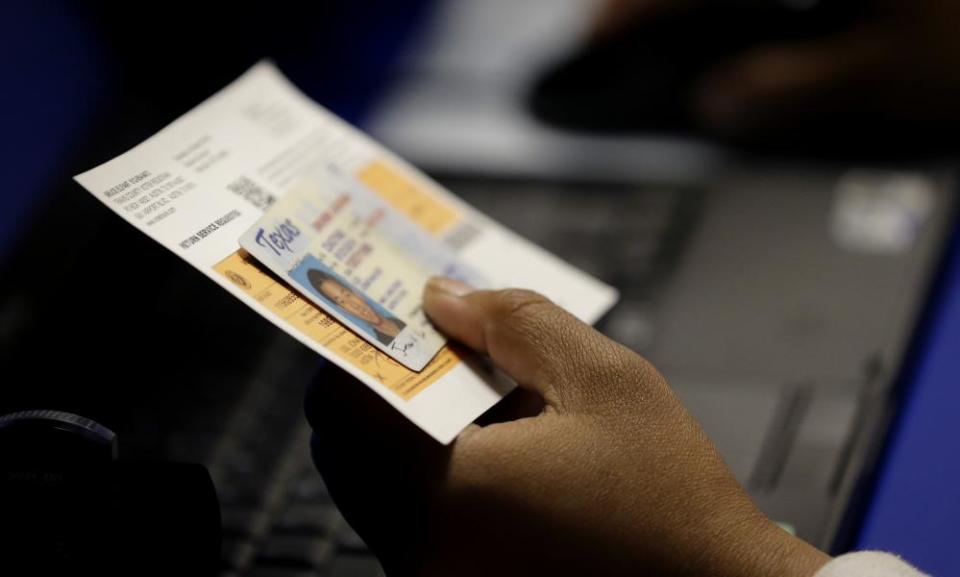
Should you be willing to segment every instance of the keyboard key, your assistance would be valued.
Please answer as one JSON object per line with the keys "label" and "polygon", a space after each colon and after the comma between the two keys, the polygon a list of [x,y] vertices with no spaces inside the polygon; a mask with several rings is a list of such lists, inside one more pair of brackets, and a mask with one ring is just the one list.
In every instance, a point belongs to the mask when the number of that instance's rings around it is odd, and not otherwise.
{"label": "keyboard key", "polygon": [[332,504],[291,503],[281,514],[274,525],[274,531],[329,535],[333,533],[339,523],[340,515]]}
{"label": "keyboard key", "polygon": [[290,491],[290,498],[297,501],[310,502],[326,502],[330,500],[329,494],[327,488],[319,474],[313,467],[311,462],[310,469],[302,472],[293,482]]}
{"label": "keyboard key", "polygon": [[269,537],[260,550],[257,559],[257,565],[280,565],[292,567],[310,568],[319,567],[328,561],[333,553],[333,544],[325,538],[310,536],[275,534]]}
{"label": "keyboard key", "polygon": [[268,517],[261,509],[242,507],[236,508],[223,508],[221,515],[222,530],[224,535],[243,537],[258,537],[264,534],[268,526]]}
{"label": "keyboard key", "polygon": [[318,577],[318,572],[311,570],[287,567],[255,567],[244,575],[247,577]]}
{"label": "keyboard key", "polygon": [[266,482],[257,483],[247,479],[240,480],[225,473],[221,475],[226,479],[214,479],[217,493],[222,509],[233,507],[262,507],[263,495],[266,490]]}
{"label": "keyboard key", "polygon": [[344,521],[337,530],[336,541],[338,548],[345,550],[359,552],[365,552],[368,550],[367,546],[359,535]]}
{"label": "keyboard key", "polygon": [[243,569],[249,564],[256,552],[255,547],[251,541],[244,539],[232,539],[225,536],[221,543],[221,561],[223,566],[228,569]]}
{"label": "keyboard key", "polygon": [[374,557],[370,556],[343,555],[336,558],[327,573],[328,577],[384,577],[384,573],[379,563]]}

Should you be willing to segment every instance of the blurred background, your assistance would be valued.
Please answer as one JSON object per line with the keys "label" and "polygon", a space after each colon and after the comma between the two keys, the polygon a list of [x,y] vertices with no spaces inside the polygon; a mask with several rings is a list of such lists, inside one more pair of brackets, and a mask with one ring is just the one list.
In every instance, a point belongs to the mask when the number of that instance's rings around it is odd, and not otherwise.
{"label": "blurred background", "polygon": [[[320,364],[316,357],[100,206],[69,178],[140,143],[263,58],[270,58],[308,95],[392,148],[488,215],[621,290],[622,300],[598,328],[655,361],[702,423],[739,479],[768,515],[827,551],[874,546],[902,553],[926,570],[946,573],[959,565],[945,544],[954,523],[950,482],[960,476],[951,458],[950,416],[960,397],[949,382],[956,327],[954,240],[956,130],[960,122],[960,7],[950,1],[842,0],[413,0],[117,3],[93,1],[7,0],[0,15],[3,139],[0,227],[0,366],[4,366],[0,413],[31,408],[62,409],[97,420],[117,433],[121,459],[200,463],[210,472],[219,499],[223,538],[216,573],[226,575],[380,575],[376,559],[338,513],[309,459],[309,431],[302,417],[303,392]],[[184,333],[203,339],[204,347],[179,346]]]}

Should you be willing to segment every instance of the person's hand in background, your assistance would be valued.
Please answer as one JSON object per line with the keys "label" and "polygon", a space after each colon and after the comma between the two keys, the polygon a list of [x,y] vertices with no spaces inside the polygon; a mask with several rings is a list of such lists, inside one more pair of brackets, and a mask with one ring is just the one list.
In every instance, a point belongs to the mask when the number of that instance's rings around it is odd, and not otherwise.
{"label": "person's hand in background", "polygon": [[602,37],[621,33],[638,19],[650,18],[662,13],[684,9],[708,0],[603,0],[600,4],[596,17],[594,28],[595,35]]}
{"label": "person's hand in background", "polygon": [[368,390],[331,366],[313,388],[305,411],[314,428],[314,459],[341,511],[383,563],[388,575],[493,575],[590,574],[750,576],[755,575],[812,576],[829,557],[777,527],[758,510],[732,476],[712,444],[657,371],[641,357],[605,337],[539,295],[523,291],[474,291],[451,281],[431,281],[423,304],[436,325],[452,338],[485,355],[521,386],[492,411],[485,425],[471,425],[450,447],[439,446]]}
{"label": "person's hand in background", "polygon": [[[747,134],[782,128],[792,128],[824,116],[841,119],[847,114],[931,127],[942,121],[960,121],[960,4],[950,0],[874,0],[858,20],[843,31],[825,37],[807,40],[762,43],[718,63],[698,81],[694,95],[677,95],[691,100],[695,115],[708,127],[729,134]],[[697,12],[698,7],[717,0],[606,0],[599,11],[596,29],[600,38],[628,32],[631,24],[643,19],[654,25],[658,16],[685,11]],[[839,4],[854,0],[834,0]]]}

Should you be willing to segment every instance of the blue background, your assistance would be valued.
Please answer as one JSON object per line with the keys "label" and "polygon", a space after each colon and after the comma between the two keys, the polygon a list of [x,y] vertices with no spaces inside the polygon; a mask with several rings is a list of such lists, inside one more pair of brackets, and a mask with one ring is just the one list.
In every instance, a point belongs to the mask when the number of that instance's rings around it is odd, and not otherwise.
{"label": "blue background", "polygon": [[955,234],[942,273],[942,279],[931,308],[926,329],[921,336],[914,365],[906,376],[903,404],[894,426],[886,453],[877,472],[874,492],[862,526],[857,548],[891,551],[899,554],[925,571],[937,576],[960,575],[960,382],[960,236]]}
{"label": "blue background", "polygon": [[263,57],[272,59],[305,93],[346,119],[358,124],[391,79],[392,64],[423,18],[429,0],[349,0],[245,2],[218,3],[174,0],[119,3],[106,0],[5,0],[0,3],[0,108],[3,130],[0,153],[0,259],[14,250],[20,235],[51,196],[75,186],[69,178],[128,149],[215,92]]}

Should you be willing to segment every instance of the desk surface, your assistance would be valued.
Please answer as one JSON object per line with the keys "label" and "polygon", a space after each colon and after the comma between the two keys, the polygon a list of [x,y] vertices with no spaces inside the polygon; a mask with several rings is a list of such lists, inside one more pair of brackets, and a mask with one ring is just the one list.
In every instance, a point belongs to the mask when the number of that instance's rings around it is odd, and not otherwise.
{"label": "desk surface", "polygon": [[909,379],[907,394],[878,473],[875,491],[862,527],[857,548],[896,552],[928,573],[940,576],[960,574],[960,452],[960,349],[960,233],[954,237],[947,259],[938,298],[931,313],[926,335]]}

